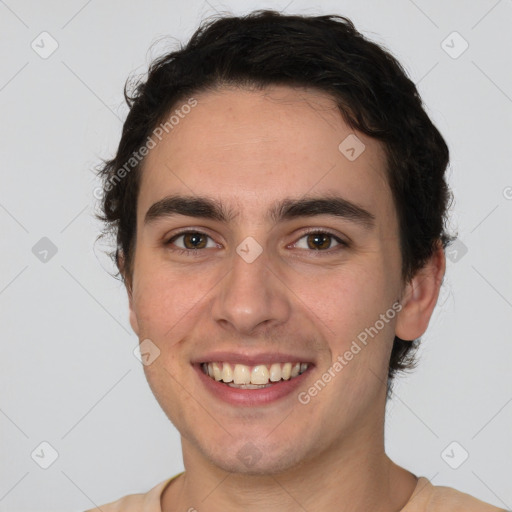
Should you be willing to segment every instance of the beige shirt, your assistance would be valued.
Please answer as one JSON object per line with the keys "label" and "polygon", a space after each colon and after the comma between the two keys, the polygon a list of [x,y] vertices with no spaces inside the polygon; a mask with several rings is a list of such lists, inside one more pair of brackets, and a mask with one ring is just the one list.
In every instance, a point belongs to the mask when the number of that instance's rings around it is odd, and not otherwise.
{"label": "beige shirt", "polygon": [[[399,512],[500,512],[507,511],[481,501],[469,495],[445,486],[433,486],[427,478],[419,477],[416,487],[407,504]],[[99,508],[90,509],[84,512],[162,512],[160,498],[167,484],[180,475],[176,475],[161,482],[146,493],[128,495],[116,501],[103,505]]]}

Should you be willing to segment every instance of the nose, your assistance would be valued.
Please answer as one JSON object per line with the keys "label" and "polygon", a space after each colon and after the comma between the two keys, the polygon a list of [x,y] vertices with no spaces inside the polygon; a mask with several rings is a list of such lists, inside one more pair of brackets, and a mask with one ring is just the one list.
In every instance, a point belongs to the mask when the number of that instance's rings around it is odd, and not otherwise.
{"label": "nose", "polygon": [[213,320],[224,328],[233,331],[229,334],[237,334],[250,335],[259,330],[265,331],[286,322],[290,316],[290,291],[284,283],[284,278],[279,275],[277,269],[270,267],[271,263],[264,250],[255,260],[249,263],[237,254],[233,253],[231,269],[220,283],[218,291],[212,306]]}

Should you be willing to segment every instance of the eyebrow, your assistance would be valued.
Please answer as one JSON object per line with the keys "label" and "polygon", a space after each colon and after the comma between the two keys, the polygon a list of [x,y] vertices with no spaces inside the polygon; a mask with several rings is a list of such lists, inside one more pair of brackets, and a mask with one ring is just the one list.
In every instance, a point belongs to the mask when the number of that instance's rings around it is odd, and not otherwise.
{"label": "eyebrow", "polygon": [[[375,224],[375,216],[364,208],[339,196],[331,194],[326,194],[317,197],[285,198],[272,205],[267,213],[267,218],[276,224],[280,222],[297,218],[325,215],[343,218],[358,224],[367,229],[373,228]],[[162,218],[167,218],[177,215],[214,220],[225,223],[229,223],[239,215],[232,209],[226,207],[221,201],[207,197],[172,195],[159,200],[150,207],[145,215],[144,224],[150,224]]]}

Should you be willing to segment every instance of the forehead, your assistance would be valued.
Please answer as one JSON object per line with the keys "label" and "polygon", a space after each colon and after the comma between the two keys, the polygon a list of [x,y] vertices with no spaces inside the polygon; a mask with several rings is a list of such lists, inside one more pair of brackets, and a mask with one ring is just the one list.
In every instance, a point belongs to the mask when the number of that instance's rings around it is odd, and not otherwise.
{"label": "forehead", "polygon": [[189,195],[214,196],[243,208],[251,215],[258,215],[263,204],[274,202],[284,196],[299,198],[307,194],[338,193],[361,205],[390,212],[391,197],[385,173],[386,163],[384,150],[378,141],[353,130],[344,121],[333,99],[321,92],[284,86],[276,86],[262,90],[252,90],[224,87],[217,90],[194,95],[195,107],[182,107],[192,103],[185,101],[174,106],[168,117],[174,115],[172,125],[157,138],[153,137],[157,144],[148,154],[143,165],[139,198],[139,218],[154,203],[166,195],[178,193]]}

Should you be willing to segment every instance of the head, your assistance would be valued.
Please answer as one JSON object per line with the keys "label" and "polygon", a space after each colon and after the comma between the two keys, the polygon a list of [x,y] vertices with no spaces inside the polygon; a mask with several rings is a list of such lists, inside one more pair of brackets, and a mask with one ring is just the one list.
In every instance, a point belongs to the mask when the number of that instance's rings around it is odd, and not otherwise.
{"label": "head", "polygon": [[[235,470],[242,464],[236,454],[250,441],[263,453],[275,453],[275,461],[263,456],[261,466],[281,461],[282,467],[310,458],[336,439],[309,433],[300,419],[305,407],[334,436],[342,430],[348,434],[364,418],[381,415],[395,374],[415,366],[414,350],[427,327],[444,273],[444,250],[451,238],[444,229],[450,194],[444,177],[449,157],[447,145],[425,111],[415,85],[390,53],[363,37],[348,19],[338,16],[301,17],[262,10],[243,17],[221,18],[204,24],[184,47],[162,56],[151,64],[147,78],[125,95],[130,108],[116,155],[100,168],[104,192],[100,217],[116,238],[115,260],[130,298],[130,321],[140,340],[151,339],[162,355],[144,370],[157,399],[189,444],[218,462],[216,447],[232,446],[233,453],[225,451],[226,469]],[[259,410],[226,406],[213,434],[197,432],[193,419],[204,414],[204,390],[194,381],[196,358],[219,348],[224,351],[279,351],[310,359],[317,378],[330,371],[332,382],[320,391],[302,395],[308,403],[285,402]],[[287,414],[300,418],[292,424],[295,435],[308,440],[300,452],[283,442],[280,431],[261,433]],[[340,371],[332,368],[335,361],[350,350],[353,354]],[[255,258],[242,259],[241,245],[253,253]],[[329,215],[328,210],[343,210],[343,215]],[[307,205],[291,202],[312,199]],[[376,400],[382,407],[374,413]]]}

